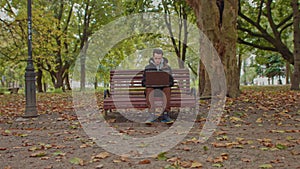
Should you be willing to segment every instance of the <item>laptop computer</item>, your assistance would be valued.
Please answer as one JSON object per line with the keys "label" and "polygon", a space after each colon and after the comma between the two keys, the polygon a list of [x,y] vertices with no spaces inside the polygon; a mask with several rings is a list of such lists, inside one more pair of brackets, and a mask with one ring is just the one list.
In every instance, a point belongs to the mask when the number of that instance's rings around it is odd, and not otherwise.
{"label": "laptop computer", "polygon": [[164,71],[145,71],[145,83],[146,87],[164,87],[169,86],[169,73]]}

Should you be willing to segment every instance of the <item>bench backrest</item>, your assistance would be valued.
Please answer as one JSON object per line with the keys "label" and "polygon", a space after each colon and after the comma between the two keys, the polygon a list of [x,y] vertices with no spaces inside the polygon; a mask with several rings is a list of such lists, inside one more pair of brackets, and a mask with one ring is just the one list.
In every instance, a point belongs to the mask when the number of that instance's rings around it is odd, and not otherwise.
{"label": "bench backrest", "polygon": [[[143,70],[111,70],[110,73],[110,94],[114,96],[129,96],[127,95],[139,97],[138,96],[144,97],[144,93],[145,87],[142,87],[142,83],[141,83],[143,75]],[[171,89],[172,96],[173,95],[180,94],[190,94],[190,77],[189,70],[187,69],[172,69],[172,74],[174,78],[174,85]]]}

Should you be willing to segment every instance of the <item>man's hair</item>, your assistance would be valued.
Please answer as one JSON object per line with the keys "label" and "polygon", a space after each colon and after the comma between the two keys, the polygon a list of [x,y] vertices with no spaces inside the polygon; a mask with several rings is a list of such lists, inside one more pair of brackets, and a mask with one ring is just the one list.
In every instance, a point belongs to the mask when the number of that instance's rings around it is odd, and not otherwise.
{"label": "man's hair", "polygon": [[155,53],[158,54],[162,54],[163,56],[163,52],[162,49],[159,49],[157,48],[153,50],[153,57]]}

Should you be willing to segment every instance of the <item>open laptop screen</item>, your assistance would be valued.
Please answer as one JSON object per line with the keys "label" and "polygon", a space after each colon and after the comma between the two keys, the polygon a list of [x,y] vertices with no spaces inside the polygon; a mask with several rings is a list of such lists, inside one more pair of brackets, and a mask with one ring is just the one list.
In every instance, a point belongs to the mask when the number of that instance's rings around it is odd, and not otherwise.
{"label": "open laptop screen", "polygon": [[169,73],[164,71],[145,71],[145,83],[146,87],[164,87],[169,86]]}

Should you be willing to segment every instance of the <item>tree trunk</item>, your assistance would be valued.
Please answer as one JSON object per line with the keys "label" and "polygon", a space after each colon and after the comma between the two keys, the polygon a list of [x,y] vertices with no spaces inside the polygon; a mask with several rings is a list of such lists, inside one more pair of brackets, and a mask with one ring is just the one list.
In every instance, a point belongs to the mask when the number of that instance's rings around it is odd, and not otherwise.
{"label": "tree trunk", "polygon": [[205,80],[206,82],[205,77],[206,77],[205,75],[206,71],[205,70],[204,64],[200,61],[199,72],[199,85],[198,83],[199,87],[199,95],[197,96],[202,96],[206,94],[204,94],[205,84]]}
{"label": "tree trunk", "polygon": [[246,59],[244,59],[243,62],[243,69],[242,67],[244,74],[243,79],[242,80],[244,85],[247,85],[247,73],[248,73],[246,69],[247,65],[246,67]]}
{"label": "tree trunk", "polygon": [[63,86],[63,78],[60,72],[56,73],[56,77],[55,75],[56,81],[55,86],[54,86],[56,89],[64,87]]}
{"label": "tree trunk", "polygon": [[43,92],[42,79],[42,71],[39,67],[37,71],[37,76],[36,80],[37,84],[37,88],[38,92],[42,93]]}
{"label": "tree trunk", "polygon": [[293,17],[294,35],[294,68],[293,77],[291,83],[291,90],[300,90],[299,86],[300,80],[300,28],[299,23],[300,25],[300,19],[299,4],[298,0],[292,0],[292,3],[291,3],[293,10]]}
{"label": "tree trunk", "polygon": [[238,55],[238,74],[240,75],[241,74],[242,64],[242,55],[240,52]]}
{"label": "tree trunk", "polygon": [[64,79],[66,88],[66,90],[73,90],[71,88],[69,76],[69,72],[68,74],[66,71]]}
{"label": "tree trunk", "polygon": [[[187,46],[188,36],[188,31],[187,20],[188,14],[185,8],[185,4],[181,2],[171,1],[163,1],[164,10],[165,14],[165,22],[167,26],[172,43],[174,49],[177,56],[178,64],[181,69],[185,68],[184,61],[185,63],[186,57]],[[178,14],[179,18],[179,28],[177,28],[179,31],[178,35],[174,35],[172,28],[178,25],[174,24],[172,26],[171,19],[172,16],[168,6],[169,5],[171,4],[168,3],[173,3],[172,5],[175,6],[179,4],[179,8],[176,8],[176,13]],[[176,43],[176,39],[178,40]],[[183,40],[182,38],[183,35]]]}
{"label": "tree trunk", "polygon": [[286,61],[286,71],[285,72],[286,76],[285,80],[286,78],[285,82],[286,80],[286,84],[290,84],[290,63]]}
{"label": "tree trunk", "polygon": [[44,92],[46,93],[47,91],[47,83],[43,83]]}
{"label": "tree trunk", "polygon": [[80,48],[82,50],[80,58],[81,68],[81,72],[80,88],[81,90],[85,90],[86,77],[86,73],[85,69],[86,65],[85,66],[86,58],[86,54],[88,46],[88,39],[90,34],[89,29],[90,25],[90,21],[91,11],[89,10],[90,6],[90,0],[88,0],[85,5],[84,23],[83,34],[81,38],[80,37],[81,41]]}
{"label": "tree trunk", "polygon": [[86,51],[87,47],[85,45],[82,49],[82,51],[80,55],[80,66],[81,64],[80,68],[81,66],[80,75],[81,78],[80,83],[80,90],[83,90],[81,91],[85,90],[86,76],[85,66],[87,65],[85,65],[86,59]]}
{"label": "tree trunk", "polygon": [[[227,95],[230,97],[238,97],[240,93],[239,86],[239,70],[238,63],[236,55],[237,27],[238,5],[238,0],[201,0],[186,0],[194,10],[197,18],[197,25],[209,39],[213,44],[219,55],[225,70],[226,79],[227,87]],[[205,88],[209,88],[206,90],[211,90],[209,84],[211,83],[206,83]],[[207,82],[208,77],[204,78]],[[205,94],[206,89],[204,89]]]}

